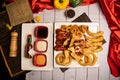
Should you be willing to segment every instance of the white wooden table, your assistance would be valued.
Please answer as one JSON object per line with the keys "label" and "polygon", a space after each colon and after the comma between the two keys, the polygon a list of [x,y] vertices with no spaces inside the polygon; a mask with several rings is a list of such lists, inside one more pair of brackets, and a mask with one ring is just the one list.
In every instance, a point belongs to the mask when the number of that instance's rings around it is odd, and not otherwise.
{"label": "white wooden table", "polygon": [[100,63],[99,67],[89,68],[70,68],[66,71],[63,73],[59,68],[55,68],[51,71],[32,71],[26,74],[26,80],[120,80],[120,77],[114,78],[116,77],[113,77],[110,73],[109,67],[107,62],[107,58],[109,47],[110,33],[110,29],[109,31],[108,25],[106,21],[105,16],[104,16],[98,3],[94,3],[96,4],[93,4],[85,6],[79,6],[75,8],[71,8],[74,9],[76,14],[74,18],[70,18],[70,19],[65,17],[64,14],[65,10],[55,10],[57,9],[51,10],[45,10],[42,12],[37,13],[39,14],[34,14],[34,16],[40,16],[42,21],[41,22],[70,22],[79,16],[84,12],[88,15],[92,22],[96,22],[99,23],[100,29],[100,30],[104,31],[104,37],[107,42],[103,45],[103,52],[102,50],[99,54],[99,65]]}

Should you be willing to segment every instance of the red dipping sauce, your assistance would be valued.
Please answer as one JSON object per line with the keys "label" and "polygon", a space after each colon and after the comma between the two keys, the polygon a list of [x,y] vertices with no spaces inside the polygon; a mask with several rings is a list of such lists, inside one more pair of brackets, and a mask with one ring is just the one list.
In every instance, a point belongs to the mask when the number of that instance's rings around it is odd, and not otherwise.
{"label": "red dipping sauce", "polygon": [[43,39],[48,37],[48,28],[45,26],[37,26],[35,30],[35,36],[38,38],[43,38]]}

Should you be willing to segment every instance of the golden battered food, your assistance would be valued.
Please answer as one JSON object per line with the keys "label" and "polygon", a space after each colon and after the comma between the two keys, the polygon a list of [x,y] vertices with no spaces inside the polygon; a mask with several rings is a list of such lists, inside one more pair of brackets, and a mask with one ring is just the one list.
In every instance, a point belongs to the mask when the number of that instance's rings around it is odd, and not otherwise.
{"label": "golden battered food", "polygon": [[69,66],[71,64],[72,60],[71,56],[67,57],[69,58],[65,58],[62,64],[64,66]]}
{"label": "golden battered food", "polygon": [[65,57],[62,64],[64,66],[70,65],[72,61],[70,54],[70,51],[68,50],[64,50],[64,53]]}
{"label": "golden battered food", "polygon": [[59,28],[63,31],[66,31],[67,26],[65,25],[61,25],[61,28]]}
{"label": "golden battered food", "polygon": [[83,32],[84,34],[88,29],[89,28],[85,25],[81,25],[79,28],[79,30]]}
{"label": "golden battered food", "polygon": [[80,40],[82,36],[83,35],[76,35],[74,32],[71,37],[71,39],[69,47],[72,46],[73,46],[74,42]]}
{"label": "golden battered food", "polygon": [[70,25],[66,27],[66,32],[71,32],[72,25]]}
{"label": "golden battered food", "polygon": [[86,41],[85,43],[87,47],[91,47],[94,46],[92,47],[98,46],[102,46],[103,43],[101,42],[93,42],[87,41],[89,42]]}
{"label": "golden battered food", "polygon": [[87,65],[91,66],[95,65],[96,61],[97,61],[97,57],[96,54],[91,54],[92,60],[92,62]]}
{"label": "golden battered food", "polygon": [[75,48],[73,47],[69,47],[68,50],[72,52],[75,52]]}
{"label": "golden battered food", "polygon": [[57,64],[62,65],[62,63],[65,57],[63,53],[59,53],[56,57],[55,59]]}
{"label": "golden battered food", "polygon": [[83,66],[89,66],[87,65],[91,64],[92,60],[91,56],[87,55],[83,55],[81,59],[81,60],[78,61],[79,64]]}
{"label": "golden battered food", "polygon": [[97,58],[96,54],[91,54],[89,55],[83,55],[81,59],[81,60],[78,61],[79,64],[83,66],[91,66],[95,65],[95,64],[97,60]]}
{"label": "golden battered food", "polygon": [[[102,43],[104,39],[103,35],[103,31],[100,31],[96,33],[91,32],[88,27],[87,25],[79,25],[79,26],[75,24],[73,25],[62,25],[60,28],[60,30],[66,33],[67,35],[67,36],[65,39],[64,36],[60,38],[62,38],[63,39],[64,37],[64,40],[61,45],[62,46],[66,48],[62,49],[63,53],[56,54],[58,55],[55,58],[57,64],[64,66],[69,66],[71,64],[72,60],[73,59],[78,62],[81,66],[92,66],[96,64],[97,60],[97,56],[96,52],[98,52],[102,51],[103,48],[102,47],[103,44]],[[58,38],[56,38],[56,41],[60,39]],[[58,45],[56,44],[56,46],[60,46]]]}
{"label": "golden battered food", "polygon": [[77,54],[73,52],[72,51],[71,56],[77,61],[81,60],[81,56],[77,55]]}
{"label": "golden battered food", "polygon": [[63,43],[64,46],[67,46],[69,44],[69,40],[71,39],[67,38]]}
{"label": "golden battered food", "polygon": [[96,33],[92,33],[91,31],[87,30],[87,34],[90,36],[96,37],[101,36],[105,33],[102,31],[100,31]]}
{"label": "golden battered food", "polygon": [[103,36],[97,37],[93,38],[95,37],[91,37],[84,35],[86,36],[84,36],[87,41],[98,42],[103,41],[104,40]]}
{"label": "golden battered food", "polygon": [[70,65],[72,61],[72,59],[70,55],[70,51],[66,50],[64,50],[64,53],[60,53],[56,56],[56,60],[55,58],[57,64],[61,65],[66,66]]}
{"label": "golden battered food", "polygon": [[102,46],[99,46],[95,48],[94,51],[95,52],[99,52],[103,50]]}

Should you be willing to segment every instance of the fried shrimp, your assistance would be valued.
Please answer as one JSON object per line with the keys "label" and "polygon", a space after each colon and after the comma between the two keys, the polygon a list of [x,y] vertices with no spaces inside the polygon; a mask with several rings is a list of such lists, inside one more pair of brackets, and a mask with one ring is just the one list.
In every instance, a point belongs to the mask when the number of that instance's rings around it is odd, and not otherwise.
{"label": "fried shrimp", "polygon": [[97,37],[104,35],[103,34],[105,33],[102,31],[100,31],[96,33],[94,33],[89,30],[88,29],[86,33],[90,36]]}
{"label": "fried shrimp", "polygon": [[99,42],[104,40],[103,36],[97,37],[91,37],[85,35],[84,34],[85,40],[95,42]]}

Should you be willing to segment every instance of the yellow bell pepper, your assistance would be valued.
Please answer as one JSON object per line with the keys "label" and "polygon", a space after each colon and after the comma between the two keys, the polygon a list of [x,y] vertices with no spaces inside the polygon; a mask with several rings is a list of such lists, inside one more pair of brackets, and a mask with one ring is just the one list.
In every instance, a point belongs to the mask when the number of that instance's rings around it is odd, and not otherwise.
{"label": "yellow bell pepper", "polygon": [[69,0],[54,0],[54,7],[61,10],[65,9],[69,4]]}

